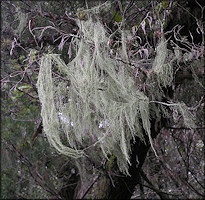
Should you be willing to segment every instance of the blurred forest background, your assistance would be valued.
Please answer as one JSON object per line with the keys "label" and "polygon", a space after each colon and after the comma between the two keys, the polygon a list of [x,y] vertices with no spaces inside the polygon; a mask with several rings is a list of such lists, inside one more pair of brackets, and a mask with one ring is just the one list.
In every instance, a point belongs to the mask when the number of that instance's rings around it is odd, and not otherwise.
{"label": "blurred forest background", "polygon": [[[112,198],[119,199],[123,197],[138,199],[204,199],[204,145],[205,141],[204,134],[205,125],[204,118],[204,18],[204,0],[158,1],[145,1],[121,0],[107,1],[103,0],[95,1],[84,0],[36,1],[25,1],[1,1],[1,8],[1,199],[73,199]],[[89,158],[85,157],[82,166],[89,174],[87,180],[79,170],[80,166],[76,166],[74,159],[58,154],[54,148],[49,144],[42,128],[41,107],[36,84],[42,55],[49,53],[60,54],[66,64],[72,61],[76,54],[73,42],[78,35],[79,28],[75,19],[87,20],[83,9],[88,10],[98,6],[103,7],[107,3],[111,3],[109,9],[105,9],[98,13],[98,17],[110,35],[115,35],[109,42],[111,57],[118,59],[117,55],[121,39],[118,32],[122,22],[130,36],[127,42],[127,49],[130,66],[137,60],[140,67],[139,72],[135,64],[135,80],[143,86],[141,88],[144,92],[143,85],[151,72],[151,68],[156,52],[157,43],[163,33],[168,42],[169,56],[177,56],[176,49],[180,55],[174,67],[172,84],[164,90],[164,97],[168,101],[184,102],[195,118],[196,128],[190,129],[184,126],[182,117],[168,110],[168,115],[173,116],[165,121],[155,119],[152,125],[154,142],[154,147],[159,157],[157,158],[149,144],[145,145],[139,140],[136,149],[134,143],[131,155],[130,176],[126,176],[120,172],[111,154],[109,161],[102,158],[98,148],[93,148]],[[53,71],[53,76],[63,78],[57,71]],[[159,26],[162,21],[163,27]]]}

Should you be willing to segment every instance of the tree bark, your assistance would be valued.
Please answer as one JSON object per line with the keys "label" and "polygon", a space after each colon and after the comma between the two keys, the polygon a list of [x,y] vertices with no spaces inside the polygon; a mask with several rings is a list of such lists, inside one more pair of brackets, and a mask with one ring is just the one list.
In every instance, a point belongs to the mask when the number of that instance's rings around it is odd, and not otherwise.
{"label": "tree bark", "polygon": [[[105,167],[99,175],[92,179],[85,189],[85,185],[79,183],[79,187],[76,188],[76,194],[74,198],[81,199],[87,199],[91,198],[98,199],[130,199],[133,194],[136,185],[140,183],[140,174],[142,166],[146,158],[147,153],[150,147],[149,141],[148,137],[145,136],[146,144],[141,141],[137,138],[135,144],[134,142],[132,146],[131,159],[131,165],[129,168],[129,172],[130,176],[126,176],[118,171],[117,175],[116,173],[117,165],[116,158],[112,155],[105,165]],[[160,131],[163,126],[165,126],[165,119],[161,119],[159,124],[159,120],[153,119],[151,123],[152,138],[155,138]]]}

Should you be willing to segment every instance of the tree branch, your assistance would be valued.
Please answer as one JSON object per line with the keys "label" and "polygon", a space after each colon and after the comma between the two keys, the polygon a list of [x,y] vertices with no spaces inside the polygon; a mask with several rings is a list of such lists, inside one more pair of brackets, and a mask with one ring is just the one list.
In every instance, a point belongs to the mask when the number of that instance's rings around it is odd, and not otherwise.
{"label": "tree branch", "polygon": [[[163,128],[169,129],[182,130],[182,129],[186,130],[190,130],[190,128],[184,127],[165,127]],[[205,129],[205,127],[198,127],[194,129],[200,129],[198,130],[202,129]]]}

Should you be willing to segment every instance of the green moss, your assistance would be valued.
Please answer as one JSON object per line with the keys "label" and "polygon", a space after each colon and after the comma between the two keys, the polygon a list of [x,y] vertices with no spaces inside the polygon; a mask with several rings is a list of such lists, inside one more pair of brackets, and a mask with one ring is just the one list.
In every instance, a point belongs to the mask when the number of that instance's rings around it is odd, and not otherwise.
{"label": "green moss", "polygon": [[101,179],[100,181],[100,185],[98,189],[97,195],[94,197],[97,199],[106,199],[108,196],[110,189],[109,190],[110,186],[110,181],[109,177],[104,175]]}
{"label": "green moss", "polygon": [[113,11],[113,16],[115,16],[114,19],[116,22],[121,22],[122,20],[122,16],[117,12]]}
{"label": "green moss", "polygon": [[116,164],[116,157],[113,155],[112,155],[109,160],[108,160],[106,164],[106,168],[108,172],[112,171],[113,168]]}

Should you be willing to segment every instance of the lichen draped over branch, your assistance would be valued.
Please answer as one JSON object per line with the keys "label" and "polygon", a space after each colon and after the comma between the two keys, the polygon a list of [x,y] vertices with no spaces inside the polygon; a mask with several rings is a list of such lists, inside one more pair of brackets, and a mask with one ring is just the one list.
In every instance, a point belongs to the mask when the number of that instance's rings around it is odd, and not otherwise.
{"label": "lichen draped over branch", "polygon": [[[103,153],[106,158],[111,154],[116,156],[118,165],[121,171],[128,174],[128,164],[130,164],[130,159],[131,139],[135,140],[136,136],[144,141],[143,131],[147,134],[151,145],[153,149],[150,127],[150,107],[149,98],[143,92],[138,90],[136,86],[135,77],[130,75],[130,66],[118,61],[109,55],[109,51],[108,42],[109,36],[102,24],[98,21],[93,22],[91,18],[85,21],[78,21],[80,39],[76,38],[76,56],[71,62],[66,65],[59,55],[53,54],[43,55],[41,62],[37,86],[42,107],[41,115],[42,115],[44,131],[50,144],[52,145],[62,154],[77,158],[83,155],[84,151],[82,148],[85,138],[90,138],[101,147]],[[160,57],[161,48],[166,51],[166,45],[160,43],[158,48],[153,71],[158,75],[160,84],[165,85],[169,83],[171,78],[166,82],[162,80],[162,75],[167,74],[167,77],[172,77],[172,72],[166,64],[165,67],[166,57]],[[122,30],[122,53],[121,57],[127,59],[126,48],[126,35]],[[52,75],[52,68],[58,69],[64,78],[70,81],[66,81],[60,78],[54,78]],[[62,133],[66,135],[69,147],[62,143],[60,136]],[[168,69],[163,68],[168,67]]]}
{"label": "lichen draped over branch", "polygon": [[168,55],[167,42],[164,37],[163,34],[162,36],[156,50],[156,56],[153,65],[153,72],[157,75],[157,79],[159,83],[159,87],[161,85],[164,87],[170,86],[172,82],[173,78],[173,71],[172,62],[168,61]]}

